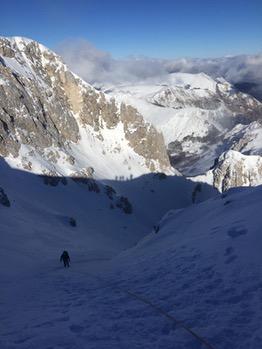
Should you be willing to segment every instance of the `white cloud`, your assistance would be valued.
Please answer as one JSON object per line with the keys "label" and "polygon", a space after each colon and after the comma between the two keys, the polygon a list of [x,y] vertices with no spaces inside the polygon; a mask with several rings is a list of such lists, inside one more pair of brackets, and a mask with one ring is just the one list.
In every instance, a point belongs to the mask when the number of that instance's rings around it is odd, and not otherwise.
{"label": "white cloud", "polygon": [[171,72],[187,72],[194,73],[203,72],[213,77],[223,77],[232,83],[250,83],[246,86],[250,92],[262,99],[262,54],[254,55],[244,55],[232,57],[226,57],[214,59],[176,59],[172,60],[164,59],[154,59],[146,57],[128,57],[124,59],[116,59],[112,57],[110,53],[102,51],[98,49],[87,41],[82,39],[76,40],[67,40],[60,44],[57,51],[72,70],[88,82],[94,84],[105,84],[128,83],[152,80],[162,78]]}
{"label": "white cloud", "polygon": [[131,82],[155,77],[167,73],[162,60],[159,60],[142,57],[128,57],[125,59],[114,59],[109,53],[99,50],[87,41],[80,39],[76,40],[70,40],[62,42],[57,48],[57,52],[61,55],[63,59],[70,68],[74,72],[90,83],[112,83]]}

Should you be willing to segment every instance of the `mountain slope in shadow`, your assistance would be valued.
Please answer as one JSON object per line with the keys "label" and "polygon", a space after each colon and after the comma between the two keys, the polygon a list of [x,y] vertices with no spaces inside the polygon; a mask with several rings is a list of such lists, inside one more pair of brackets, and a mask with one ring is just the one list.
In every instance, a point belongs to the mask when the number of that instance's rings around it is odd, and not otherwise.
{"label": "mountain slope in shadow", "polygon": [[11,168],[3,159],[0,164],[2,177],[0,181],[1,197],[8,199],[9,205],[0,204],[0,211],[1,252],[9,268],[1,267],[1,272],[8,273],[26,267],[45,259],[56,259],[61,250],[68,249],[78,258],[88,255],[104,258],[110,258],[124,249],[131,247],[147,234],[151,232],[162,216],[170,209],[185,207],[216,195],[216,190],[205,184],[199,184],[178,176],[171,177],[161,174],[151,174],[127,181],[97,181],[86,178],[72,178],[41,176]]}

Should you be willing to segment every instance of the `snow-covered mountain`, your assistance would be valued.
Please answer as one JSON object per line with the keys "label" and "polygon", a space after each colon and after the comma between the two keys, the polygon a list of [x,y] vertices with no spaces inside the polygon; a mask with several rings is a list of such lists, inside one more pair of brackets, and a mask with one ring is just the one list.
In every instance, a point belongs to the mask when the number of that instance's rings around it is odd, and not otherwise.
{"label": "snow-covered mountain", "polygon": [[[261,187],[235,189],[219,194],[235,186],[256,186],[262,183],[260,103],[251,97],[237,92],[224,80],[214,80],[205,75],[171,74],[169,84],[157,83],[149,85],[123,86],[100,92],[69,71],[57,55],[34,41],[21,38],[0,38],[0,255],[1,304],[0,321],[0,349],[91,348],[95,349],[116,348],[170,349],[177,348],[257,349],[261,347],[261,241]],[[204,174],[190,178],[185,177],[170,165],[167,149],[173,149],[172,161],[191,174],[208,169]],[[71,267],[65,271],[59,265],[59,256],[65,248],[71,256]]]}
{"label": "snow-covered mountain", "polygon": [[[230,84],[222,78],[215,80],[205,74],[172,73],[166,78],[149,84],[125,85],[120,85],[104,88],[104,92],[117,100],[136,107],[146,120],[152,122],[157,129],[162,132],[170,155],[172,164],[183,173],[187,175],[194,175],[205,172],[212,166],[214,160],[223,152],[230,149],[230,145],[224,140],[234,137],[234,143],[249,143],[253,140],[244,133],[243,129],[252,123],[256,125],[257,133],[262,133],[262,104],[254,98],[238,91]],[[252,150],[260,153],[259,147]]]}
{"label": "snow-covered mountain", "polygon": [[146,85],[118,86],[104,89],[105,94],[98,91],[69,71],[58,56],[33,40],[18,38],[0,38],[0,50],[1,54],[0,67],[1,136],[0,149],[1,154],[11,166],[36,173],[57,176],[91,177],[99,179],[132,178],[153,171],[179,174],[170,165],[166,150],[168,149],[172,164],[188,175],[193,175],[206,172],[223,152],[232,149],[245,154],[262,155],[261,142],[262,135],[261,118],[261,103],[249,96],[237,91],[223,79],[215,80],[204,74],[194,74],[178,73],[170,74],[168,80]]}
{"label": "snow-covered mountain", "polygon": [[52,175],[77,176],[88,176],[92,175],[97,178],[108,178],[137,176],[152,171],[172,173],[162,135],[150,124],[144,121],[142,117],[134,108],[116,102],[112,99],[106,97],[102,92],[98,92],[91,86],[69,71],[58,56],[37,42],[27,39],[17,37],[15,38],[0,38],[0,130],[1,134],[0,145],[0,154],[13,166],[37,173],[43,173]]}

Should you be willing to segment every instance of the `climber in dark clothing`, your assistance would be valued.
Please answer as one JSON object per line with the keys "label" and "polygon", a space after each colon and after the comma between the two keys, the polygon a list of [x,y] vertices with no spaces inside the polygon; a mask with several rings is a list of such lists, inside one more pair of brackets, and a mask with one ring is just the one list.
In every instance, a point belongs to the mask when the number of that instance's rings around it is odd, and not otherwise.
{"label": "climber in dark clothing", "polygon": [[67,251],[63,251],[63,252],[60,258],[60,262],[62,262],[63,261],[65,269],[67,266],[69,269],[70,264],[69,266],[70,259],[69,255]]}

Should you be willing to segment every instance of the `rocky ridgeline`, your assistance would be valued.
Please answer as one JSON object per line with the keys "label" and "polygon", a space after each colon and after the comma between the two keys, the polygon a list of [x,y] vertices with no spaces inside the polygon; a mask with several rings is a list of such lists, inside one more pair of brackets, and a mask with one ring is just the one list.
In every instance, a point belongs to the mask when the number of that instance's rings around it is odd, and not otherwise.
{"label": "rocky ridgeline", "polygon": [[[87,178],[87,173],[86,175],[81,173],[75,173],[71,178],[51,176],[43,175],[38,176],[42,179],[44,184],[48,186],[55,187],[59,185],[67,186],[71,180],[80,185],[81,185],[84,190],[88,190],[89,192],[93,192],[97,194],[105,194],[109,202],[109,206],[108,208],[112,209],[117,208],[121,210],[126,214],[130,214],[133,213],[133,207],[131,203],[128,198],[124,196],[118,195],[115,189],[111,186],[102,184],[91,177]],[[4,190],[0,186],[0,204],[5,206],[10,207],[10,202]]]}
{"label": "rocky ridgeline", "polygon": [[[165,147],[163,137],[153,126],[145,122],[136,109],[122,104],[116,104],[115,100],[107,98],[103,93],[99,92],[68,70],[61,60],[59,56],[34,41],[20,38],[0,38],[0,156],[18,158],[23,168],[29,171],[35,171],[32,159],[39,158],[43,167],[43,161],[48,164],[52,163],[51,170],[49,165],[41,172],[48,175],[64,172],[60,164],[59,169],[56,163],[62,160],[67,164],[68,168],[63,175],[76,172],[84,167],[88,168],[94,166],[90,161],[77,166],[77,151],[72,152],[72,148],[77,149],[78,144],[88,142],[84,137],[95,139],[94,143],[103,149],[103,144],[105,140],[106,130],[114,130],[113,139],[106,138],[108,148],[115,151],[115,141],[119,142],[118,151],[123,153],[127,162],[129,152],[125,157],[124,148],[120,146],[125,142],[137,157],[141,173],[160,170],[165,171],[170,170],[169,159]],[[88,136],[83,136],[83,128]],[[87,155],[90,150],[86,148]]]}
{"label": "rocky ridgeline", "polygon": [[[148,102],[163,107],[167,107],[176,109],[191,108],[197,108],[205,110],[214,110],[225,107],[236,116],[242,116],[243,118],[247,117],[248,123],[252,119],[262,118],[262,106],[260,102],[254,98],[237,90],[229,83],[223,79],[217,79],[217,81],[213,80],[213,89],[208,86],[206,88],[194,87],[189,84],[181,86],[174,86],[164,87],[158,92],[147,98]],[[204,74],[200,74],[207,79],[212,79]]]}

